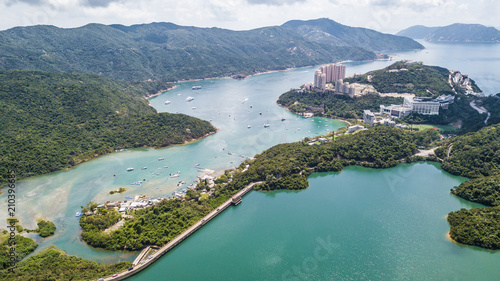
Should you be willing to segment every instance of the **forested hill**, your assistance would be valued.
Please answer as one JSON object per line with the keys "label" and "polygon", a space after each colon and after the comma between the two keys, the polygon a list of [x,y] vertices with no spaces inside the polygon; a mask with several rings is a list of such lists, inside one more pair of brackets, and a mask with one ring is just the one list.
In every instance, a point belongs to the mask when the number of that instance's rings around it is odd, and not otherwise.
{"label": "forested hill", "polygon": [[5,182],[7,169],[15,170],[18,178],[38,175],[67,168],[89,159],[121,148],[150,147],[162,147],[196,139],[216,130],[209,122],[180,114],[157,113],[142,97],[145,88],[139,84],[117,82],[100,76],[85,74],[66,74],[32,71],[0,71],[0,127],[0,182]]}
{"label": "forested hill", "polygon": [[[82,27],[66,29],[49,26],[18,27],[0,32],[0,69],[8,70],[13,69],[90,73],[99,74],[115,79],[134,80],[144,80],[148,79],[174,81],[182,79],[215,77],[239,74],[252,74],[258,72],[327,63],[344,60],[371,60],[376,58],[376,54],[366,49],[366,44],[358,43],[364,40],[359,33],[343,33],[343,38],[351,38],[352,44],[339,44],[328,42],[315,42],[288,28],[279,26],[267,27],[244,31],[235,31],[217,28],[203,28],[180,26],[170,23],[153,23],[130,26],[91,24]],[[400,40],[386,42],[385,49],[414,49],[416,42],[407,38],[390,35]],[[385,39],[378,33],[378,42]]]}
{"label": "forested hill", "polygon": [[[436,66],[430,66],[417,62],[399,61],[383,69],[371,71],[363,75],[358,75],[352,78],[343,79],[347,82],[366,84],[372,85],[379,93],[412,93],[417,96],[426,97],[436,97],[443,94],[454,94],[453,88],[448,82],[450,72],[448,69]],[[480,92],[480,90],[472,79],[470,79],[473,88],[476,92]],[[455,87],[455,91],[462,93],[466,92],[459,87]]]}
{"label": "forested hill", "polygon": [[368,50],[375,51],[398,50],[421,49],[425,48],[421,44],[409,38],[388,34],[381,33],[370,29],[346,26],[326,18],[322,18],[308,21],[295,20],[289,21],[282,25],[284,27],[294,31],[315,42],[341,46],[354,46],[361,47]]}
{"label": "forested hill", "polygon": [[487,208],[476,208],[469,210],[464,209],[448,214],[448,220],[450,227],[450,236],[458,242],[465,244],[478,246],[491,249],[500,249],[500,194],[500,123],[482,129],[476,132],[449,139],[442,144],[436,151],[436,155],[443,159],[442,168],[450,173],[473,178],[469,181],[465,182],[451,190],[451,193],[468,200],[490,206],[498,206]]}

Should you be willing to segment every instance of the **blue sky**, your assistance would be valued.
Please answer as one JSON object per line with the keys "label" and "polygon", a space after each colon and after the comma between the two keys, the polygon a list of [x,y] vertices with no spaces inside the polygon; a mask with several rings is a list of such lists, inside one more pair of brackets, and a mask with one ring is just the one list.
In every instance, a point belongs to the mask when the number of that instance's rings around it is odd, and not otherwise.
{"label": "blue sky", "polygon": [[478,23],[499,28],[500,0],[478,0],[474,1],[458,0],[293,0],[0,0],[0,30],[21,26],[47,24],[62,27],[76,27],[91,23],[113,24],[117,23],[127,25],[155,22],[171,22],[181,25],[189,25],[201,27],[214,27],[242,30],[280,24],[293,19],[312,19],[326,17],[346,25],[371,28],[382,32],[393,33],[413,25],[441,26],[458,22],[463,23]]}

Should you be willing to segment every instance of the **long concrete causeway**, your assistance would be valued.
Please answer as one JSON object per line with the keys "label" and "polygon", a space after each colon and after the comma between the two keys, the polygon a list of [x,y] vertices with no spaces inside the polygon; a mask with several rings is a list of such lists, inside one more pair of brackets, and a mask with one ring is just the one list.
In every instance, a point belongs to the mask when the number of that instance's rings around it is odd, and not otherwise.
{"label": "long concrete causeway", "polygon": [[105,281],[118,280],[123,280],[141,271],[152,264],[162,256],[167,253],[199,229],[204,225],[230,206],[233,205],[238,205],[241,201],[242,196],[246,195],[254,186],[262,183],[262,181],[258,182],[253,182],[226,201],[221,205],[179,235],[177,237],[170,241],[153,254],[149,256],[146,255],[150,250],[149,246],[142,251],[135,260],[133,265],[133,269],[117,273],[117,276],[111,277],[102,277]]}

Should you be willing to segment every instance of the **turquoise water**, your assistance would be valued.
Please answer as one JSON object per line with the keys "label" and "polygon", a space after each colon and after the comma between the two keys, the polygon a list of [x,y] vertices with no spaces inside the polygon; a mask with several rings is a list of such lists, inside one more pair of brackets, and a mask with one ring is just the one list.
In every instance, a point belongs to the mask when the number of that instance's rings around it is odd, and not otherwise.
{"label": "turquoise water", "polygon": [[450,195],[449,189],[465,180],[439,170],[438,164],[425,164],[399,165],[390,169],[380,170],[357,167],[349,167],[340,173],[324,173],[310,175],[310,188],[299,192],[281,191],[264,193],[253,191],[244,198],[242,204],[230,208],[149,268],[130,279],[135,281],[150,280],[497,280],[500,273],[500,253],[472,247],[461,246],[450,241],[446,235],[450,227],[445,218],[449,211],[480,206]]}
{"label": "turquoise water", "polygon": [[[20,182],[16,209],[22,225],[27,228],[36,228],[35,220],[42,217],[55,222],[57,229],[56,236],[44,239],[35,238],[40,245],[37,252],[53,244],[69,253],[93,260],[110,263],[120,260],[132,260],[135,253],[103,251],[89,247],[79,240],[79,226],[74,214],[90,201],[124,200],[126,196],[145,194],[155,197],[164,197],[179,189],[176,184],[181,180],[191,184],[201,172],[193,167],[199,163],[201,167],[215,170],[232,168],[245,159],[227,154],[230,152],[245,156],[252,156],[278,143],[297,141],[304,137],[322,134],[343,126],[341,122],[319,118],[305,119],[296,116],[275,104],[280,94],[290,89],[311,81],[317,66],[254,76],[244,80],[217,79],[180,83],[177,88],[150,100],[152,105],[160,112],[179,112],[211,121],[220,131],[200,141],[186,145],[155,150],[151,149],[131,150],[103,156],[69,170],[32,178]],[[271,264],[277,260],[272,254],[278,250],[269,245],[281,245],[281,239],[306,239],[312,246],[318,237],[325,239],[328,234],[316,231],[325,225],[324,221],[314,219],[313,206],[309,206],[304,196],[309,192],[313,192],[317,178],[312,176],[310,189],[296,193],[279,192],[262,194],[253,192],[246,197],[242,208],[248,208],[255,202],[252,210],[268,205],[267,209],[273,210],[283,196],[292,196],[298,200],[293,206],[301,210],[308,219],[302,223],[315,231],[304,232],[308,228],[300,229],[288,228],[276,221],[268,222],[254,217],[254,228],[241,233],[236,233],[234,238],[246,241],[246,251],[263,259],[263,263]],[[396,53],[398,59],[415,59],[431,65],[440,65],[469,74],[487,94],[500,92],[500,80],[494,76],[500,67],[500,44],[434,44],[423,42],[427,50]],[[179,274],[188,273],[191,267],[209,268],[202,261],[188,262],[189,268],[183,268],[169,258],[173,253],[186,251],[192,254],[187,242],[183,244],[153,267],[144,273],[157,272],[152,268],[169,267],[167,273],[172,271],[171,263],[179,267]],[[377,61],[358,63],[346,63],[348,74],[361,73],[390,65],[393,61]],[[472,256],[464,260],[472,263],[472,257],[479,260],[494,256],[487,252],[451,244],[451,251],[460,256]],[[298,251],[288,250],[285,261],[291,266],[299,264],[314,251],[315,247]],[[283,231],[273,236],[260,233],[259,223],[269,226],[282,227]],[[219,224],[234,226],[234,222],[223,219],[239,210],[239,206],[225,213],[208,226]],[[446,224],[440,226],[438,237],[432,235],[420,236],[419,243],[425,246],[428,239],[441,239],[448,229]],[[223,236],[208,252],[219,250],[230,237]],[[444,205],[440,220],[447,212],[459,209],[461,205]],[[355,212],[344,213],[346,221],[355,221],[361,219]],[[108,192],[122,186],[128,188],[124,194],[108,195]],[[264,271],[278,278],[282,274],[272,267]],[[264,204],[252,199],[261,196],[274,200]],[[414,262],[412,256],[421,258],[424,254],[401,257],[408,263]],[[234,261],[229,259],[227,268],[242,268]],[[381,263],[392,264],[393,260],[381,254]],[[356,198],[346,198],[344,204],[357,205]],[[429,174],[429,182],[436,182],[435,174],[442,174],[434,168],[437,172]],[[421,197],[415,196],[407,200],[420,205]],[[167,175],[181,171],[180,177],[174,180]],[[443,190],[443,196],[449,196],[447,191],[454,184],[448,184]],[[130,183],[146,179],[142,186],[129,185]],[[359,234],[371,241],[370,234],[361,230]],[[395,243],[396,237],[388,236],[386,243]],[[389,196],[381,204],[394,204]],[[360,173],[378,175],[380,169],[369,173],[364,170]],[[203,86],[201,90],[191,91],[193,85]],[[392,178],[387,176],[389,181],[398,182],[398,174]],[[5,221],[6,212],[0,212],[0,220]],[[346,242],[340,240],[348,237],[339,236],[336,241],[341,244]],[[204,260],[210,260],[210,253],[204,252]],[[184,100],[189,96],[196,98],[189,103]],[[402,249],[398,253],[410,246],[396,244]],[[127,167],[134,167],[135,171],[127,172]],[[434,225],[429,225],[429,231],[435,231]],[[0,200],[4,201],[6,194],[1,194]],[[342,229],[343,225],[336,225],[334,229]],[[263,128],[264,123],[270,124],[270,128]],[[165,161],[158,161],[158,157],[164,157]],[[170,100],[171,104],[165,105],[165,100]],[[463,202],[453,197],[453,202]],[[236,213],[245,220],[244,214]],[[197,234],[190,239],[199,239]],[[429,204],[428,209],[437,207]],[[290,215],[294,220],[298,215]],[[262,253],[270,253],[266,258]],[[352,259],[362,259],[358,255]],[[255,272],[247,276],[257,276]],[[387,220],[393,217],[384,215]],[[139,170],[145,166],[148,170]],[[224,233],[232,234],[226,229]],[[382,243],[379,236],[377,242]]]}
{"label": "turquoise water", "polygon": [[[133,197],[138,194],[145,194],[156,198],[170,196],[175,191],[186,187],[179,188],[176,183],[183,181],[190,185],[202,172],[194,166],[216,170],[232,168],[240,164],[245,158],[227,154],[230,152],[238,155],[250,157],[278,143],[298,141],[304,137],[324,134],[344,126],[343,122],[321,118],[305,119],[292,114],[275,103],[279,95],[299,83],[304,83],[309,80],[315,68],[306,68],[255,76],[245,80],[217,79],[186,83],[181,83],[177,88],[151,100],[151,104],[160,111],[180,112],[211,121],[219,129],[217,133],[194,143],[157,150],[149,149],[129,150],[100,157],[69,170],[32,178],[23,181],[18,184],[17,214],[24,228],[36,229],[36,219],[43,218],[53,221],[57,228],[55,236],[45,239],[35,238],[40,245],[37,252],[51,245],[55,245],[70,254],[107,263],[123,260],[133,260],[135,253],[125,252],[109,252],[91,248],[79,239],[80,228],[75,213],[90,201],[100,202],[124,200],[127,195]],[[109,191],[117,189],[124,186],[128,190],[123,194],[108,195]],[[191,90],[191,85],[201,85],[203,89],[195,91]],[[169,174],[181,171],[179,178],[170,178]],[[6,212],[0,212],[0,220],[6,221]],[[129,184],[144,180],[144,184],[140,186]],[[184,101],[189,95],[196,98],[190,102]],[[163,104],[167,99],[173,102],[169,105]],[[133,167],[135,171],[127,172],[127,167]],[[6,194],[2,194],[0,200],[4,201]],[[266,123],[270,124],[269,128],[262,127]],[[158,161],[159,157],[165,157],[164,161]]]}

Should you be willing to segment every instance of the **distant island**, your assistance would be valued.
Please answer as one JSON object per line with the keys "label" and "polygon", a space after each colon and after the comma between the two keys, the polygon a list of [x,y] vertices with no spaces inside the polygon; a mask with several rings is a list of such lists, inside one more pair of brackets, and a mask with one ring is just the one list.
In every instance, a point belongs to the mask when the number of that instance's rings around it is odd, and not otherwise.
{"label": "distant island", "polygon": [[414,39],[422,39],[426,41],[433,42],[500,42],[500,31],[493,27],[488,27],[478,24],[466,24],[456,23],[451,25],[440,27],[428,27],[421,25],[412,26],[397,33],[396,35],[408,37]]}
{"label": "distant island", "polygon": [[[126,26],[116,24],[112,25],[90,24],[76,28],[60,28],[53,26],[39,26],[17,27],[0,32],[0,70],[18,69],[63,72],[92,73],[121,80],[143,81],[148,79],[162,81],[173,81],[234,76],[239,78],[258,73],[349,60],[358,61],[375,60],[381,56],[376,54],[384,50],[398,50],[423,49],[422,45],[411,39],[370,30],[345,26],[328,19],[320,19],[313,21],[292,21],[280,26],[273,26],[243,31],[236,31],[218,28],[202,28],[178,25],[166,22]],[[321,33],[325,35],[314,40],[314,33]]]}

